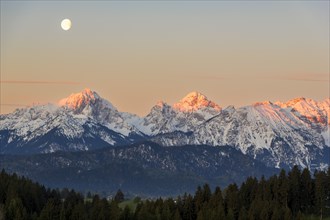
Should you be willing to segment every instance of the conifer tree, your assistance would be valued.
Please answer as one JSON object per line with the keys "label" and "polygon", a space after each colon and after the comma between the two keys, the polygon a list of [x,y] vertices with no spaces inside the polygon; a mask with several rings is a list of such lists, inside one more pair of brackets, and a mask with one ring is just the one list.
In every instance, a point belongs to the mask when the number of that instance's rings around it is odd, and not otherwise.
{"label": "conifer tree", "polygon": [[252,202],[255,198],[257,193],[258,185],[258,181],[256,178],[248,177],[246,181],[242,183],[242,184],[239,191],[239,198],[241,205],[245,207],[248,210]]}
{"label": "conifer tree", "polygon": [[12,198],[9,202],[9,200],[5,203],[7,203],[6,208],[5,217],[6,215],[5,219],[22,220],[27,218],[27,212],[20,198]]}
{"label": "conifer tree", "polygon": [[286,220],[292,220],[292,213],[288,207],[284,208],[284,213],[283,211],[284,214],[283,219]]}
{"label": "conifer tree", "polygon": [[[108,218],[111,217],[109,218],[113,220],[117,220],[119,219],[121,214],[120,211],[119,206],[118,208],[118,203],[114,201],[111,201],[110,205],[108,206],[107,206],[109,211]],[[104,201],[108,203],[105,199]]]}
{"label": "conifer tree", "polygon": [[244,206],[240,209],[238,220],[248,220],[248,215],[247,211]]}
{"label": "conifer tree", "polygon": [[195,211],[194,215],[198,216],[197,215],[202,206],[204,202],[204,193],[201,187],[199,186],[198,186],[193,199],[194,203],[194,207]]}
{"label": "conifer tree", "polygon": [[116,194],[114,198],[115,201],[119,203],[123,201],[124,201],[124,193],[119,189]]}
{"label": "conifer tree", "polygon": [[207,183],[203,185],[203,203],[208,202],[210,200],[212,192],[211,194],[211,191],[209,186]]}
{"label": "conifer tree", "polygon": [[300,171],[298,167],[299,166],[294,166],[288,175],[289,186],[288,195],[288,205],[290,208],[294,216],[297,214],[300,209],[301,201],[301,197],[300,193],[301,189],[300,187],[301,179],[300,181],[301,175]]}
{"label": "conifer tree", "polygon": [[191,195],[189,194],[190,195],[185,195],[183,201],[184,201],[183,210],[182,219],[185,220],[192,220],[196,218],[195,215],[195,211],[193,199]]}
{"label": "conifer tree", "polygon": [[301,178],[300,194],[301,202],[301,210],[306,213],[311,213],[312,200],[313,190],[313,185],[309,170],[306,168],[302,171]]}
{"label": "conifer tree", "polygon": [[315,179],[315,210],[317,214],[321,216],[321,220],[323,218],[324,212],[326,208],[326,195],[327,197],[326,188],[329,186],[326,186],[327,182],[326,181],[326,174],[323,172],[318,171],[314,173]]}
{"label": "conifer tree", "polygon": [[129,207],[126,205],[120,216],[120,220],[129,220],[133,219],[133,217]]}
{"label": "conifer tree", "polygon": [[211,218],[214,219],[224,219],[225,217],[224,205],[223,201],[222,192],[220,188],[221,187],[216,187],[215,191],[211,196],[211,198],[208,204],[208,208],[211,210],[213,210]]}
{"label": "conifer tree", "polygon": [[235,220],[235,218],[233,210],[230,208],[229,207],[228,212],[226,216],[226,220]]}
{"label": "conifer tree", "polygon": [[173,220],[182,220],[180,213],[178,209],[176,209],[173,217]]}
{"label": "conifer tree", "polygon": [[288,207],[288,191],[289,190],[288,181],[285,170],[283,169],[282,169],[279,176],[278,181],[278,201],[280,206]]}
{"label": "conifer tree", "polygon": [[272,213],[271,220],[279,220],[283,219],[281,213],[281,212],[277,206],[274,206],[272,210]]}
{"label": "conifer tree", "polygon": [[167,199],[163,204],[163,208],[161,214],[161,220],[171,220],[171,213],[169,205],[169,201]]}
{"label": "conifer tree", "polygon": [[263,205],[261,210],[260,211],[259,218],[262,219],[270,219],[271,214],[270,210],[271,212],[271,208],[269,203],[266,199],[266,201],[263,201]]}
{"label": "conifer tree", "polygon": [[235,220],[238,216],[239,209],[239,205],[238,188],[236,184],[231,184],[227,187],[224,201],[225,203],[225,209],[227,212],[227,216],[229,211],[230,209],[233,213]]}
{"label": "conifer tree", "polygon": [[44,220],[59,219],[60,217],[60,201],[56,201],[56,200],[52,198],[50,199],[49,199],[47,203],[42,210],[39,218],[40,220]]}

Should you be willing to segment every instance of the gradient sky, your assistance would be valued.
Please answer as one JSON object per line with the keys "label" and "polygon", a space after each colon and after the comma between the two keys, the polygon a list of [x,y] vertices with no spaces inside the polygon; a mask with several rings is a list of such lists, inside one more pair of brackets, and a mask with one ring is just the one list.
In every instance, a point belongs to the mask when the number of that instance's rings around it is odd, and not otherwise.
{"label": "gradient sky", "polygon": [[[92,89],[111,102],[120,110],[145,115],[159,99],[173,104],[191,91],[199,91],[223,107],[230,105],[241,106],[264,100],[283,101],[302,96],[319,100],[329,97],[329,1],[232,1],[58,1],[1,1],[1,113],[8,113],[19,107],[36,103],[54,102],[87,87]],[[68,31],[63,31],[60,26],[60,21],[65,18],[70,18],[74,26]]]}

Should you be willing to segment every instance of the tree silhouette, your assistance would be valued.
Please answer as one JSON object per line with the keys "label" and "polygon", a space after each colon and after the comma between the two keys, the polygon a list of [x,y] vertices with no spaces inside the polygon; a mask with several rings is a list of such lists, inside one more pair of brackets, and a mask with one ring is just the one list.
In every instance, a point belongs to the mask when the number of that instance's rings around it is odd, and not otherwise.
{"label": "tree silhouette", "polygon": [[119,189],[116,194],[114,198],[115,201],[119,203],[120,202],[124,201],[124,196],[123,192]]}

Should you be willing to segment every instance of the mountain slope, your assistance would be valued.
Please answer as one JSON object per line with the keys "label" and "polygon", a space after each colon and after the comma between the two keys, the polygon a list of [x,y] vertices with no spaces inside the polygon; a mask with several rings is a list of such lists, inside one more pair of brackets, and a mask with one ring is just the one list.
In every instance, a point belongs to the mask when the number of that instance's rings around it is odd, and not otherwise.
{"label": "mountain slope", "polygon": [[165,196],[181,194],[185,192],[193,192],[197,185],[201,185],[207,182],[212,186],[219,185],[224,186],[232,182],[239,183],[249,176],[254,176],[259,177],[264,174],[269,175],[279,172],[278,170],[267,167],[261,163],[257,162],[231,147],[227,146],[220,147],[198,146],[180,146],[165,148],[151,142],[146,142],[127,146],[105,148],[101,150],[84,152],[64,152],[42,155],[22,155],[18,156],[10,155],[0,155],[0,169],[4,168],[8,172],[15,172],[21,175],[27,176],[42,183],[52,187],[73,187],[79,190],[84,190],[113,192],[120,188],[126,192],[141,195]]}
{"label": "mountain slope", "polygon": [[189,135],[183,135],[177,132],[175,133],[155,136],[153,140],[159,143],[167,146],[187,144],[205,144],[215,146],[228,145],[233,146],[252,157],[262,161],[269,166],[283,167],[288,166],[290,167],[296,164],[302,167],[307,167],[312,168],[314,163],[318,167],[327,166],[324,164],[329,164],[325,148],[328,148],[329,143],[326,143],[325,133],[328,132],[328,124],[325,123],[328,116],[324,113],[319,115],[319,119],[316,123],[314,117],[310,117],[311,119],[304,115],[298,114],[294,107],[284,108],[269,102],[259,103],[237,109],[230,107],[225,109],[218,115],[206,121],[191,131]]}
{"label": "mountain slope", "polygon": [[139,117],[133,114],[118,111],[112,104],[88,88],[61,100],[58,105],[33,106],[25,109],[19,109],[10,114],[0,115],[0,154],[13,153],[17,154],[34,153],[46,153],[58,151],[83,151],[112,146],[125,145],[143,140],[151,140],[163,146],[196,145],[222,146],[227,145],[231,146],[245,154],[271,167],[291,167],[296,164],[301,167],[322,168],[329,166],[328,152],[330,147],[329,138],[329,111],[330,98],[319,102],[311,99],[301,98],[294,99],[287,102],[261,102],[239,108],[229,107],[223,109],[204,95],[197,92],[190,93],[172,106],[163,102],[157,103],[145,117]]}
{"label": "mountain slope", "polygon": [[80,93],[70,95],[69,97],[60,101],[58,106],[51,104],[31,107],[23,109],[19,109],[10,114],[0,116],[0,136],[1,142],[0,153],[35,153],[39,152],[46,153],[62,150],[67,151],[86,150],[130,143],[143,137],[142,133],[132,125],[126,122],[125,118],[136,118],[137,116],[128,113],[124,114],[120,112],[110,103],[102,98],[96,92],[86,89]]}
{"label": "mountain slope", "polygon": [[221,107],[212,101],[208,100],[206,96],[198,92],[191,92],[178,102],[171,106],[163,102],[159,102],[152,108],[150,113],[145,117],[141,121],[139,128],[141,130],[147,135],[151,136],[162,133],[167,133],[177,131],[181,131],[185,132],[193,130],[197,126],[201,124],[205,121],[213,117],[221,112]]}

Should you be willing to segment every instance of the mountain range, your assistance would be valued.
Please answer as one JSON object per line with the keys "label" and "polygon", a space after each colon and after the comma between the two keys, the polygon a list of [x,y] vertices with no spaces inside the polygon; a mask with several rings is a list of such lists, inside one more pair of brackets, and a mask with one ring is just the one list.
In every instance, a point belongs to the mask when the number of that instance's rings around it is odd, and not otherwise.
{"label": "mountain range", "polygon": [[312,169],[326,169],[330,163],[329,125],[330,99],[320,101],[304,98],[298,98],[285,102],[259,102],[251,105],[238,108],[231,106],[224,108],[215,103],[199,92],[191,92],[178,102],[172,105],[163,102],[159,102],[151,108],[150,113],[143,117],[125,112],[121,112],[108,101],[104,99],[94,91],[86,89],[79,93],[71,95],[55,104],[41,105],[18,109],[11,113],[0,115],[0,154],[25,154],[51,153],[59,151],[89,151],[104,148],[125,146],[146,141],[150,141],[164,147],[184,146],[186,145],[215,147],[228,146],[270,168],[289,168],[295,165]]}

